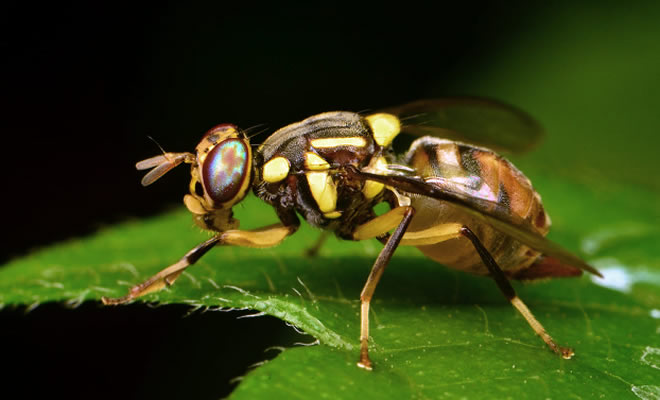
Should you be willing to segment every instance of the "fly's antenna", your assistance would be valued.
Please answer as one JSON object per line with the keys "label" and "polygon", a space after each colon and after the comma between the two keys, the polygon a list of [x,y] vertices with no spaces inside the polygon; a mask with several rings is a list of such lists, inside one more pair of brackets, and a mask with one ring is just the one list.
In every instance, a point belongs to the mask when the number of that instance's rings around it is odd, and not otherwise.
{"label": "fly's antenna", "polygon": [[163,155],[167,155],[167,153],[164,149],[152,136],[148,135],[147,134],[147,138],[154,142],[156,145],[161,151]]}
{"label": "fly's antenna", "polygon": [[151,184],[161,177],[170,170],[184,162],[189,163],[193,163],[195,159],[194,155],[190,153],[168,153],[163,148],[155,139],[150,136],[146,136],[158,146],[162,153],[161,155],[155,156],[141,161],[136,164],[136,169],[141,170],[152,169],[142,178],[141,183],[143,186],[147,186]]}

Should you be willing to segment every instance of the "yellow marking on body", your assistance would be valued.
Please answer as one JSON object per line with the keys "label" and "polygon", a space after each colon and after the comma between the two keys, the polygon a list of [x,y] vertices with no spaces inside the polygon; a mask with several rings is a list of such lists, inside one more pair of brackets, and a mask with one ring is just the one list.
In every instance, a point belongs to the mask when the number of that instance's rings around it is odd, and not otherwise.
{"label": "yellow marking on body", "polygon": [[263,167],[263,180],[269,183],[273,183],[278,182],[282,180],[288,175],[290,168],[290,164],[289,160],[282,156],[278,156],[268,161]]}
{"label": "yellow marking on body", "polygon": [[412,246],[430,245],[442,242],[459,237],[462,224],[454,223],[448,223],[446,224],[436,225],[424,230],[413,232],[406,232],[403,237],[400,243],[401,245]]}
{"label": "yellow marking on body", "polygon": [[378,182],[370,181],[366,181],[363,187],[362,191],[364,195],[367,200],[370,200],[374,198],[383,191],[384,188],[384,184]]}
{"label": "yellow marking on body", "polygon": [[320,138],[311,140],[311,145],[315,148],[319,149],[324,148],[330,148],[344,146],[361,147],[365,147],[367,143],[365,137],[336,137],[332,138]]}
{"label": "yellow marking on body", "polygon": [[336,210],[337,193],[336,186],[333,180],[329,175],[327,171],[321,172],[307,172],[306,175],[309,186],[313,197],[322,213],[328,213]]}
{"label": "yellow marking on body", "polygon": [[335,219],[341,217],[342,213],[339,211],[331,211],[333,212],[324,213],[324,217],[330,219]]}
{"label": "yellow marking on body", "polygon": [[310,171],[319,171],[328,170],[330,167],[329,163],[321,157],[316,154],[308,151],[305,155],[305,168]]}
{"label": "yellow marking on body", "polygon": [[[364,185],[362,191],[366,199],[369,200],[376,197],[377,195],[381,193],[384,188],[384,184],[378,182],[372,181],[367,180]],[[387,167],[388,163],[384,157],[379,157],[375,162],[373,166],[368,166],[364,171],[376,174],[383,174],[388,171]]]}
{"label": "yellow marking on body", "polygon": [[380,236],[390,231],[398,226],[401,222],[405,213],[409,208],[405,206],[403,207],[397,207],[357,227],[353,233],[353,238],[356,240],[365,240]]}
{"label": "yellow marking on body", "polygon": [[384,113],[371,114],[365,118],[370,126],[376,143],[384,147],[389,146],[395,137],[400,133],[401,129],[400,121],[395,115]]}

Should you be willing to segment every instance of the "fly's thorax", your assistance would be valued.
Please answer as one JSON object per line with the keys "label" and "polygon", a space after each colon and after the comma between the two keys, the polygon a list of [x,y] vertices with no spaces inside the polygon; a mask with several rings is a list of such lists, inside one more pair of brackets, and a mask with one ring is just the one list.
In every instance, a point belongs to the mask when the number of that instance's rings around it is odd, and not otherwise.
{"label": "fly's thorax", "polygon": [[268,203],[279,206],[295,208],[310,224],[331,229],[356,218],[355,214],[365,213],[384,191],[383,185],[372,182],[352,181],[341,178],[338,173],[344,166],[351,165],[361,169],[382,170],[388,165],[384,155],[389,153],[389,145],[400,129],[397,118],[388,114],[376,114],[364,117],[356,113],[339,111],[320,114],[282,128],[269,137],[258,149],[255,158],[255,193]]}

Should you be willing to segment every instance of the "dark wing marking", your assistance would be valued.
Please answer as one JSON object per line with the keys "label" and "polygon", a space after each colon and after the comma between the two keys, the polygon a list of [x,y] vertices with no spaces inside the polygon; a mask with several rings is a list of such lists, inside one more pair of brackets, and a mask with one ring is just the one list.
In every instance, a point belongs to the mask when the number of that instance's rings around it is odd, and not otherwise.
{"label": "dark wing marking", "polygon": [[395,107],[388,108],[381,111],[396,115],[402,122],[402,132],[417,136],[434,136],[481,146],[505,153],[519,153],[529,150],[539,141],[543,134],[542,128],[529,114],[510,105],[489,99],[466,97],[421,100]]}
{"label": "dark wing marking", "polygon": [[377,181],[408,193],[412,193],[426,196],[451,203],[477,219],[491,226],[501,232],[530,247],[544,254],[555,258],[569,265],[582,269],[600,277],[602,277],[598,270],[560,246],[539,234],[529,222],[501,207],[498,203],[460,193],[438,188],[417,177],[395,175],[387,176],[362,172],[351,166],[346,166],[345,173],[358,179]]}

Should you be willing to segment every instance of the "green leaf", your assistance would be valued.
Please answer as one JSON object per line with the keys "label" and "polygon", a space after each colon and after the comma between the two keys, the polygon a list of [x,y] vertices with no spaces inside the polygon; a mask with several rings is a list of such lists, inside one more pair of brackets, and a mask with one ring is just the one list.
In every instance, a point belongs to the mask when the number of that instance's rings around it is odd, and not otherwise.
{"label": "green leaf", "polygon": [[[355,243],[330,240],[316,259],[301,256],[304,248],[313,244],[318,233],[307,227],[276,249],[216,248],[188,271],[171,289],[148,296],[149,301],[205,307],[248,308],[281,318],[318,338],[320,345],[287,350],[273,361],[249,374],[235,393],[236,398],[252,398],[268,393],[302,398],[345,391],[349,397],[375,393],[388,398],[473,396],[556,397],[577,393],[590,398],[601,394],[620,395],[658,382],[660,311],[660,258],[654,252],[660,236],[657,226],[643,222],[627,223],[628,215],[644,214],[654,210],[634,208],[633,204],[652,204],[653,197],[642,190],[629,189],[607,199],[614,208],[585,213],[600,195],[596,190],[539,174],[535,182],[547,192],[571,194],[548,196],[547,209],[560,211],[554,239],[575,250],[579,243],[589,252],[587,258],[607,274],[603,283],[587,277],[516,286],[519,294],[559,343],[572,345],[577,352],[573,360],[563,360],[551,353],[503,297],[490,280],[447,269],[421,256],[414,248],[399,248],[378,288],[372,308],[372,356],[376,370],[370,373],[357,368],[359,325],[359,292],[381,245],[374,241]],[[36,305],[50,300],[77,303],[105,295],[116,296],[175,260],[207,235],[192,227],[188,213],[181,211],[148,220],[130,222],[101,232],[90,238],[72,241],[15,261],[0,270],[0,303]],[[272,210],[251,198],[238,213],[247,228],[275,220]],[[611,280],[619,274],[623,281]],[[614,290],[602,285],[617,285]]]}

